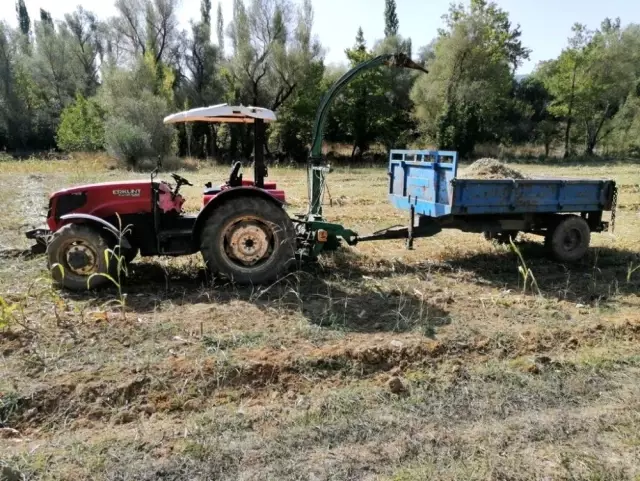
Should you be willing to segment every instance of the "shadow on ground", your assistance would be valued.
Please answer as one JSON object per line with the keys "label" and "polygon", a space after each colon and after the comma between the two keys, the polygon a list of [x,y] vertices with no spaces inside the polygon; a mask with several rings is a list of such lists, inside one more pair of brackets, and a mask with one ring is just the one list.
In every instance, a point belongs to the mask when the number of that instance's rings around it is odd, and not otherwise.
{"label": "shadow on ground", "polygon": [[[212,303],[221,304],[239,301],[252,303],[266,312],[275,308],[293,314],[302,315],[311,323],[323,328],[348,332],[419,332],[430,337],[435,336],[437,328],[450,322],[448,313],[441,307],[415,292],[408,293],[395,288],[382,289],[374,282],[366,282],[363,271],[356,266],[344,263],[327,270],[318,264],[307,264],[270,286],[239,286],[229,282],[212,279],[204,268],[195,266],[175,267],[152,261],[139,261],[132,265],[123,289],[127,295],[127,309],[142,314],[162,309],[164,305],[183,306],[201,303]],[[99,291],[95,302],[99,304],[112,299],[118,294],[114,289]],[[87,294],[72,294],[76,300],[87,300]],[[383,277],[389,277],[389,273],[384,273]]]}
{"label": "shadow on ground", "polygon": [[[540,293],[546,297],[589,304],[606,301],[617,295],[635,294],[640,291],[640,271],[633,272],[634,266],[640,265],[640,254],[632,251],[607,247],[594,247],[582,261],[571,264],[559,263],[549,258],[542,244],[531,242],[524,242],[517,245],[521,253],[525,263],[535,279]],[[514,290],[524,290],[523,274],[517,269],[522,265],[517,255],[507,247],[488,253],[476,253],[450,260],[435,268],[443,271],[452,270],[470,273],[476,283]],[[538,295],[538,289],[528,287],[526,292],[534,295]]]}

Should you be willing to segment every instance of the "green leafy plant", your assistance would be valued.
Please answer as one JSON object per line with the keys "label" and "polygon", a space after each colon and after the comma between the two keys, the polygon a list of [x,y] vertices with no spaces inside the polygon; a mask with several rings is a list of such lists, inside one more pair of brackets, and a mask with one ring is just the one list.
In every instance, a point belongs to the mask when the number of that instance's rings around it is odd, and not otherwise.
{"label": "green leafy plant", "polygon": [[125,255],[122,250],[123,239],[131,232],[132,225],[128,225],[123,230],[120,216],[116,214],[118,218],[119,227],[118,232],[119,232],[118,243],[111,249],[104,250],[105,261],[109,272],[111,272],[110,266],[114,261],[116,264],[113,274],[105,273],[96,273],[91,275],[87,280],[87,287],[89,287],[92,279],[96,276],[100,276],[107,279],[117,288],[118,294],[118,298],[106,303],[105,306],[112,304],[117,305],[121,311],[122,319],[126,321],[126,294],[123,290],[123,279],[128,276],[128,269]]}
{"label": "green leafy plant", "polygon": [[78,94],[74,103],[63,110],[61,117],[60,125],[57,132],[56,139],[58,146],[63,150],[69,152],[84,152],[97,151],[102,149],[104,144],[104,112],[94,99],[87,99],[80,94]]}
{"label": "green leafy plant", "polygon": [[629,283],[631,282],[631,279],[634,273],[640,270],[640,264],[636,265],[635,266],[633,262],[630,262],[627,272],[626,282]]}
{"label": "green leafy plant", "polygon": [[19,304],[8,301],[2,297],[0,297],[0,329],[4,329],[12,325],[15,320],[15,314],[19,307]]}
{"label": "green leafy plant", "polygon": [[4,393],[0,392],[0,425],[6,424],[12,414],[18,410],[20,400],[19,395],[15,392],[10,392]]}
{"label": "green leafy plant", "polygon": [[514,243],[512,239],[510,239],[510,245],[513,252],[518,256],[519,262],[518,271],[520,275],[523,280],[523,293],[526,293],[528,285],[529,287],[530,285],[532,292],[535,288],[535,293],[541,296],[541,292],[537,283],[537,281],[531,269],[527,265],[522,254],[518,248]]}

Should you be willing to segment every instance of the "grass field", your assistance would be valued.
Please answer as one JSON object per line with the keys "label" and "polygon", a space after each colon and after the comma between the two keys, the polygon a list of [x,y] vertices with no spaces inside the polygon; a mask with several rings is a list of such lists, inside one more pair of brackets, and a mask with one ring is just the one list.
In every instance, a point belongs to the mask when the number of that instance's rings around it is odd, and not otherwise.
{"label": "grass field", "polygon": [[[0,472],[8,479],[81,480],[522,480],[640,480],[640,268],[640,172],[635,165],[552,167],[520,166],[522,171],[556,175],[616,178],[621,191],[616,234],[595,234],[590,255],[579,265],[559,265],[544,257],[540,240],[527,238],[518,246],[540,289],[524,288],[515,254],[476,235],[450,231],[417,242],[415,251],[406,251],[401,241],[364,244],[338,253],[265,289],[210,283],[199,256],[177,259],[137,259],[126,283],[126,316],[112,303],[118,293],[113,289],[91,295],[75,295],[51,289],[43,257],[21,258],[10,254],[27,246],[23,230],[42,221],[47,194],[67,185],[147,176],[106,169],[102,162],[76,161],[0,163],[0,251],[0,350]],[[326,216],[365,233],[405,220],[386,202],[386,172],[382,169],[339,169],[331,175]],[[305,210],[306,186],[303,170],[271,169],[271,175],[287,192],[292,212]],[[203,168],[182,174],[197,185],[226,178],[226,169]],[[186,189],[190,211],[200,206],[200,187]],[[402,392],[393,393],[387,381],[400,377]]]}

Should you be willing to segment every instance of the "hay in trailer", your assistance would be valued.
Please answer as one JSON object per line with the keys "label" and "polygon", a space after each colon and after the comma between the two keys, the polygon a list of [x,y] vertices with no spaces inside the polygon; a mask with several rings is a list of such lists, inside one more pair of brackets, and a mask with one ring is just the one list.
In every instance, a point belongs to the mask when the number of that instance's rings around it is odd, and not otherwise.
{"label": "hay in trailer", "polygon": [[461,172],[458,176],[459,178],[468,179],[483,179],[488,180],[511,179],[527,179],[525,175],[518,171],[509,167],[505,164],[496,159],[490,158],[483,158],[475,162]]}

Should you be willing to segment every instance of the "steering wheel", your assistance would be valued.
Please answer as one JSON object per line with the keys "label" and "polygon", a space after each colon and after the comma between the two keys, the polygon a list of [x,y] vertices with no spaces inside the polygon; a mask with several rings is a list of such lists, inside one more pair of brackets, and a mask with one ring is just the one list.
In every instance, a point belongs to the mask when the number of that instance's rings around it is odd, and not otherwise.
{"label": "steering wheel", "polygon": [[193,186],[193,184],[184,178],[174,173],[171,174],[171,175],[178,185],[182,185]]}

